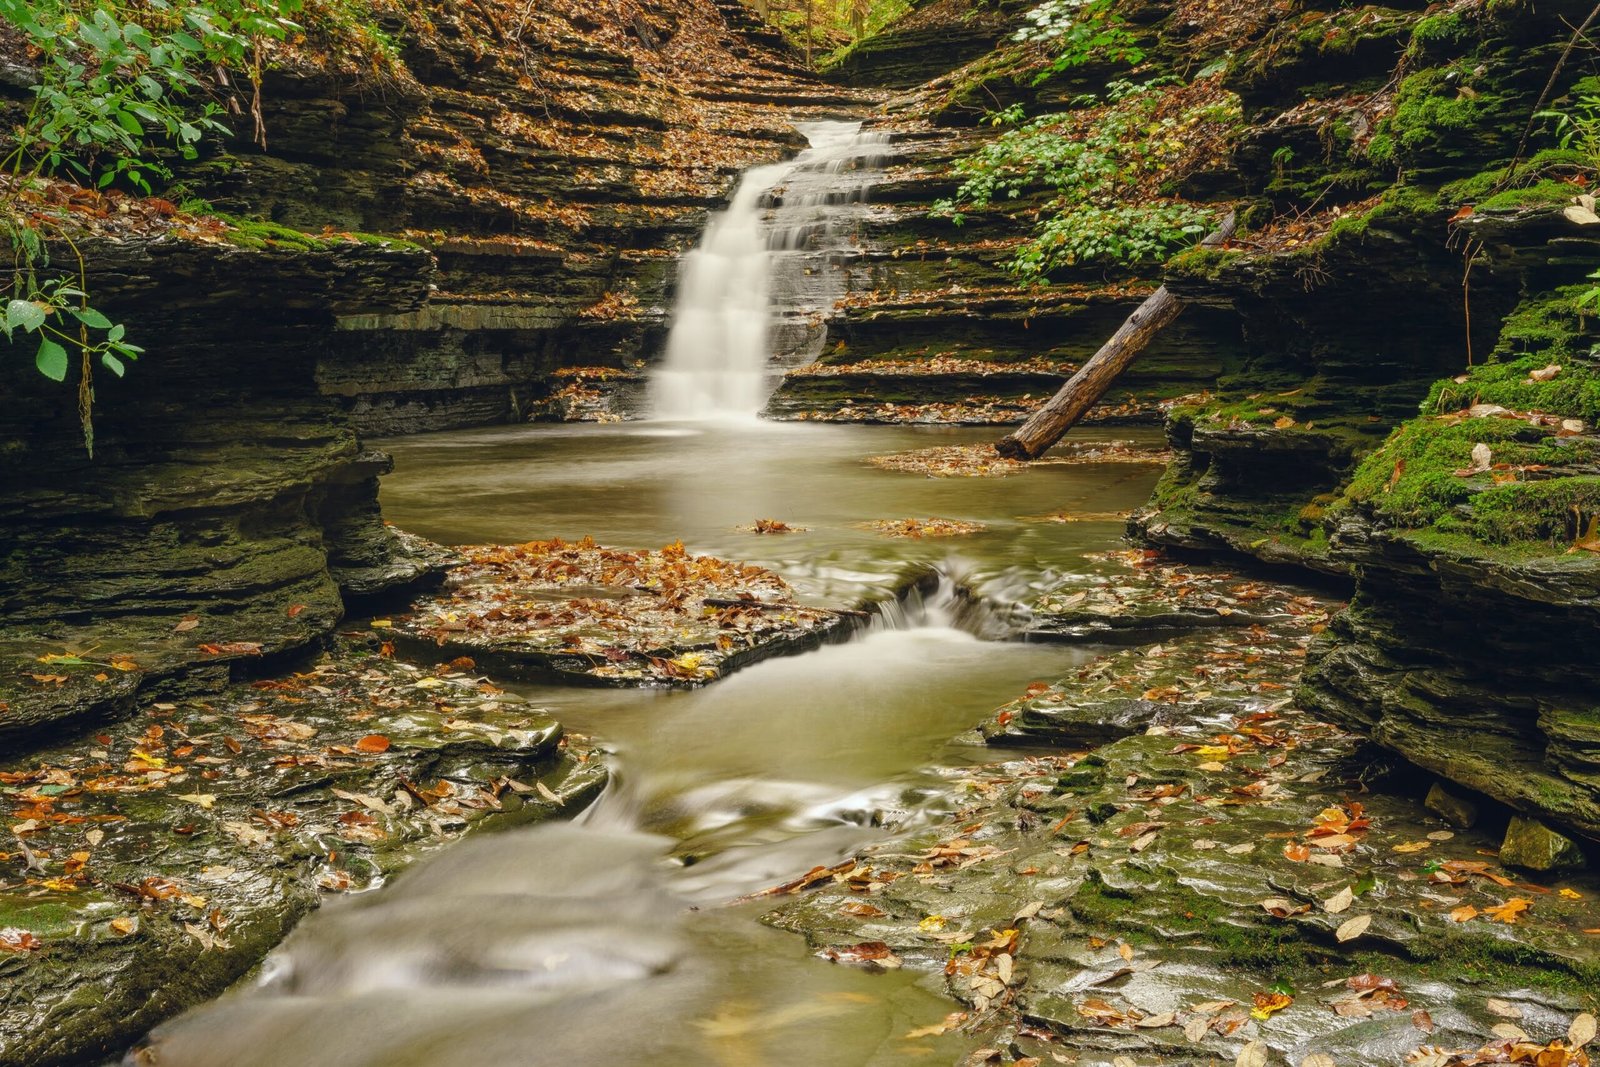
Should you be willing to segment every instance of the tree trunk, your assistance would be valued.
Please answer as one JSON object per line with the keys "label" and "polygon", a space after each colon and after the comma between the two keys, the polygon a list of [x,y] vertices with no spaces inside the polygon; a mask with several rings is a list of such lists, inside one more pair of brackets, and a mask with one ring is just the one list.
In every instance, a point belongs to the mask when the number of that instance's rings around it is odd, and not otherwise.
{"label": "tree trunk", "polygon": [[[1018,459],[1036,459],[1061,439],[1103,395],[1157,334],[1175,319],[1185,304],[1162,286],[1143,303],[1105,344],[1060,390],[1055,396],[1020,428],[996,443],[996,449],[1003,456]],[[1227,241],[1236,232],[1236,217],[1231,212],[1217,230],[1202,242],[1203,247],[1216,247]]]}

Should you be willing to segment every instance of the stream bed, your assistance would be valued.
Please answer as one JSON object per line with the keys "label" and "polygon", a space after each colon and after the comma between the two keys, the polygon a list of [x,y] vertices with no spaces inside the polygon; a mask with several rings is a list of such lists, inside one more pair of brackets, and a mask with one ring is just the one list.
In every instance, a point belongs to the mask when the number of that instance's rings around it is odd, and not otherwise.
{"label": "stream bed", "polygon": [[[389,885],[328,904],[301,924],[250,985],[158,1029],[140,1055],[165,1067],[330,1064],[346,1067],[474,1064],[849,1065],[958,1062],[1205,1063],[1257,1046],[1248,993],[1266,995],[1259,944],[1238,967],[1212,945],[1242,937],[1223,916],[1196,917],[1199,896],[1260,915],[1253,897],[1333,894],[1345,857],[1292,866],[1309,881],[1294,887],[1241,859],[1268,838],[1343,817],[1352,854],[1368,832],[1359,807],[1346,807],[1357,742],[1285,711],[1285,695],[1326,602],[1296,594],[1272,620],[1143,648],[998,640],[1017,628],[1017,605],[1111,594],[1134,605],[1142,586],[1186,598],[1196,577],[1125,551],[1120,514],[1145,500],[1160,467],[1126,462],[1046,464],[1003,478],[931,478],[869,466],[869,456],[988,440],[989,432],[943,428],[648,423],[612,426],[521,427],[434,435],[390,443],[398,467],[383,489],[385,513],[397,526],[448,544],[593,537],[605,544],[653,548],[682,538],[688,549],[771,567],[811,602],[844,607],[891,596],[911,567],[935,567],[942,578],[880,613],[847,642],[757,664],[702,689],[607,690],[518,683],[512,689],[609,753],[609,788],[570,823],[483,834],[426,858]],[[1281,1052],[1333,1049],[1342,1064],[1400,1058],[1430,1035],[1407,1021],[1353,1035],[1346,1012],[1308,1003],[1272,1044]],[[1095,741],[1127,738],[1089,760],[1090,743],[1008,750],[1006,730],[1121,686],[1134,719]],[[1383,799],[1383,852],[1409,853],[1455,838],[1411,800]],[[1143,940],[1076,935],[1080,920],[1142,927],[1151,942],[1192,941],[1190,956],[1147,974]],[[874,520],[933,517],[984,525],[967,537],[898,539],[861,526]],[[1222,859],[1172,880],[1140,860],[1193,847]],[[1343,979],[1352,963],[1284,949],[1286,973]],[[1167,1008],[1117,1007],[1080,992],[1124,979]],[[1441,985],[1439,1023],[1469,1035],[1481,1012]],[[1214,840],[1181,842],[1162,814],[1192,801],[1211,805],[1190,823]],[[1528,1016],[1550,1025],[1581,1002],[1566,994],[1529,1001]],[[1285,594],[1249,582],[1228,587],[1241,612]],[[1247,775],[1218,798],[1189,792],[1195,775]],[[1284,899],[1280,911],[1307,919],[1349,919]],[[977,1019],[996,1005],[1021,1010],[1002,1025],[960,1025]],[[738,528],[772,518],[804,532],[760,535]],[[1113,915],[1115,901],[1144,894],[1143,914]],[[1100,431],[1149,448],[1153,431]],[[1022,916],[1042,928],[1018,948]],[[1052,898],[1085,902],[1076,919]]]}

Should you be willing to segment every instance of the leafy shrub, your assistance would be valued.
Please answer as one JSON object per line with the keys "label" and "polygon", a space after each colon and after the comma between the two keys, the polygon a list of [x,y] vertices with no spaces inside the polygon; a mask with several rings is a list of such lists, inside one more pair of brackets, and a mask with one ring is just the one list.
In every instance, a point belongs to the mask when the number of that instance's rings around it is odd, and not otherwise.
{"label": "leafy shrub", "polygon": [[1145,53],[1139,45],[1137,36],[1127,29],[1124,17],[1115,10],[1115,0],[1046,0],[1025,15],[1029,24],[1014,35],[1016,41],[1043,43],[1055,53],[1055,58],[1035,79],[1035,84],[1040,84],[1065,71],[1095,61],[1123,63],[1133,66],[1143,61]]}
{"label": "leafy shrub", "polygon": [[1111,83],[1103,100],[1088,99],[1081,110],[1042,116],[1008,130],[955,167],[963,182],[953,198],[936,203],[934,213],[960,224],[968,212],[1025,196],[1045,196],[1035,236],[1019,251],[1012,268],[1027,279],[1040,280],[1056,269],[1085,262],[1156,263],[1194,242],[1214,214],[1209,209],[1159,194],[1161,185],[1197,162],[1208,145],[1226,138],[1241,120],[1238,99],[1209,80],[1187,86],[1166,81]]}

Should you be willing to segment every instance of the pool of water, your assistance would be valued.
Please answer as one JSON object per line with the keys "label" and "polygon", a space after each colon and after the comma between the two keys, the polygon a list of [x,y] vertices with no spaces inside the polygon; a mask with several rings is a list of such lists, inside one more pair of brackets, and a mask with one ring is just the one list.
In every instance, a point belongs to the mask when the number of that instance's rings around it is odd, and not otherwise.
{"label": "pool of water", "polygon": [[[331,904],[302,924],[252,985],[158,1030],[154,1050],[162,1067],[337,1064],[341,1067],[479,1067],[483,1064],[843,1065],[953,1062],[973,1037],[905,1038],[954,1010],[937,975],[900,971],[872,974],[814,959],[799,938],[760,926],[761,902],[740,899],[820,864],[831,864],[891,828],[942,815],[933,786],[993,752],[951,742],[1034,680],[1059,678],[1091,653],[1080,649],[986,641],[957,625],[948,600],[935,597],[843,644],[756,665],[702,690],[679,692],[520,687],[576,732],[591,736],[609,753],[615,780],[600,801],[574,823],[487,835],[432,856],[386,888]],[[583,537],[634,548],[683,540],[689,548],[775,568],[806,597],[844,604],[886,594],[910,565],[933,564],[1002,604],[1058,576],[1094,570],[1084,554],[1118,546],[1121,521],[1045,522],[1048,513],[1116,514],[1146,500],[1158,468],[1124,464],[1041,466],[1005,479],[936,479],[872,468],[869,456],[991,439],[994,431],[764,424],[521,427],[432,435],[390,443],[398,468],[384,484],[384,513],[398,526],[447,544]],[[984,523],[983,533],[945,540],[893,540],[857,525],[872,520],[933,516]],[[737,529],[760,518],[776,518],[807,532],[764,537]],[[1153,432],[1114,435],[1153,445]]]}

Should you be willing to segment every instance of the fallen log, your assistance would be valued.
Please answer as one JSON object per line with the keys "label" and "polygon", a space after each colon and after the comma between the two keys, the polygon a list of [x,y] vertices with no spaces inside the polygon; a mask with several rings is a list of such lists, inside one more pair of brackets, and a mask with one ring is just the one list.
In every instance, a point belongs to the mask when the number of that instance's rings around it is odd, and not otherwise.
{"label": "fallen log", "polygon": [[[1013,459],[1036,459],[1061,439],[1103,395],[1157,334],[1178,316],[1185,304],[1163,285],[1135,310],[1113,336],[1061,389],[1020,428],[996,443],[998,454]],[[1235,213],[1230,213],[1216,230],[1202,242],[1202,247],[1218,247],[1232,237],[1237,229]]]}

